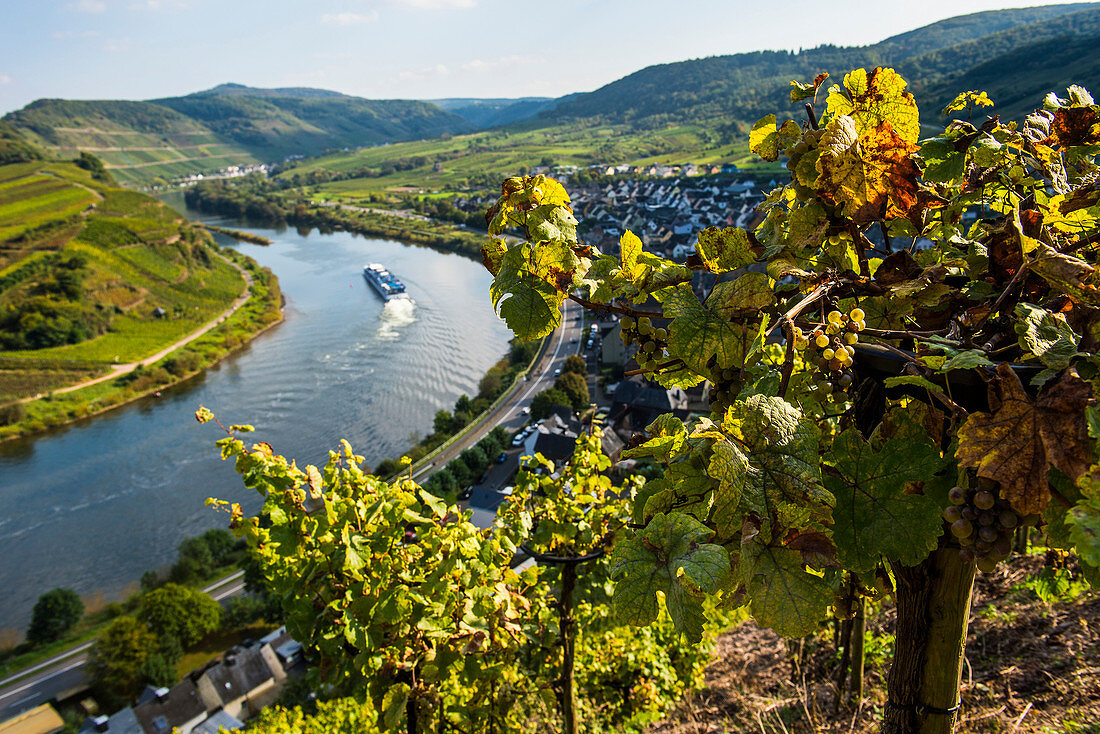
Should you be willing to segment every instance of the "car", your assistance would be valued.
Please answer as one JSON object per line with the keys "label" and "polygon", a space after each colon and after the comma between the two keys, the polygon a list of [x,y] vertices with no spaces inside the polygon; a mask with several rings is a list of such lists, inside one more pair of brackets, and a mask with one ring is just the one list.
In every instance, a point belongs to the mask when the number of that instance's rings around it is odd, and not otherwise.
{"label": "car", "polygon": [[467,500],[471,497],[473,489],[473,485],[462,490],[458,495],[458,500]]}
{"label": "car", "polygon": [[500,464],[504,463],[507,458],[507,453],[503,451],[495,458],[495,463]]}
{"label": "car", "polygon": [[592,349],[594,344],[593,340],[589,339],[586,346],[587,349]]}
{"label": "car", "polygon": [[526,437],[526,434],[522,432],[516,434],[512,441],[511,445],[514,447],[518,447],[522,445]]}
{"label": "car", "polygon": [[524,415],[529,415],[530,413],[530,406],[526,406],[522,408],[520,412]]}
{"label": "car", "polygon": [[511,495],[515,487],[510,485],[503,488],[499,493],[506,495]]}
{"label": "car", "polygon": [[578,341],[578,339],[576,338],[572,338],[570,341],[570,343],[577,343]]}
{"label": "car", "polygon": [[560,376],[562,371],[561,368],[557,368],[556,370],[555,368],[554,375],[556,376]]}

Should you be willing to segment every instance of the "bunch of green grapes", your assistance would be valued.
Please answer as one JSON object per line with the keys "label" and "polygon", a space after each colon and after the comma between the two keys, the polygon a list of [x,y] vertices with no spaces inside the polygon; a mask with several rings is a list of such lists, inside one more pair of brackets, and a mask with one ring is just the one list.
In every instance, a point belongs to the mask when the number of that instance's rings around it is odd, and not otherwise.
{"label": "bunch of green grapes", "polygon": [[953,487],[948,494],[950,505],[944,509],[943,516],[960,546],[960,558],[965,562],[976,562],[979,569],[986,573],[992,572],[998,563],[1008,558],[1012,550],[1012,543],[1015,529],[1025,521],[999,495],[997,482],[979,477],[976,488]]}
{"label": "bunch of green grapes", "polygon": [[634,358],[640,368],[646,371],[654,371],[667,357],[666,351],[668,335],[666,328],[654,327],[649,317],[639,317],[636,321],[627,315],[620,320],[620,336],[626,346],[637,343],[638,350]]}
{"label": "bunch of green grapes", "polygon": [[[825,130],[811,130],[804,131],[802,139],[784,151],[788,158],[786,168],[794,174],[803,156],[819,147],[822,139],[825,134]],[[806,201],[815,196],[814,190],[802,184],[796,174],[792,179],[792,184],[797,198],[802,201]]]}
{"label": "bunch of green grapes", "polygon": [[718,366],[715,359],[709,364],[710,370],[709,380],[711,385],[708,394],[710,404],[716,403],[729,404],[740,392],[742,386],[740,378],[740,370],[736,368],[729,368],[723,369]]}
{"label": "bunch of green grapes", "polygon": [[838,390],[846,390],[854,384],[853,366],[855,354],[855,345],[858,341],[858,332],[866,328],[865,312],[856,306],[847,315],[835,310],[827,315],[825,323],[807,334],[799,327],[794,328],[794,347],[801,351],[812,349],[820,350],[816,357],[805,355],[806,362],[817,363],[818,368],[813,377],[814,389],[828,398]]}

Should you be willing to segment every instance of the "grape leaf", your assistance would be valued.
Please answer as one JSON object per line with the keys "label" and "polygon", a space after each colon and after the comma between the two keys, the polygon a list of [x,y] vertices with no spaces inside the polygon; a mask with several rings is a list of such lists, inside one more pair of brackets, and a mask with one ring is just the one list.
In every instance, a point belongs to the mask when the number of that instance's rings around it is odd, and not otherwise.
{"label": "grape leaf", "polygon": [[495,276],[499,271],[501,263],[508,248],[506,242],[502,239],[496,238],[492,238],[481,247],[482,257],[482,263],[491,274]]}
{"label": "grape leaf", "polygon": [[993,362],[989,360],[985,353],[980,350],[969,350],[959,351],[948,358],[940,368],[939,372],[947,372],[953,370],[968,370],[983,366],[994,366]]}
{"label": "grape leaf", "polygon": [[820,175],[817,184],[820,193],[844,208],[844,213],[858,223],[903,216],[917,203],[917,182],[920,172],[911,156],[917,147],[901,138],[887,121],[878,127],[860,132],[852,117],[840,116],[831,121],[822,140],[822,154],[816,163]]}
{"label": "grape leaf", "polygon": [[756,261],[748,234],[742,229],[708,227],[699,233],[696,251],[707,269],[715,273],[722,273],[741,268]]}
{"label": "grape leaf", "polygon": [[796,103],[805,99],[814,98],[818,89],[829,77],[828,73],[822,72],[817,75],[812,83],[802,83],[792,80],[790,84],[792,88],[790,91],[791,102]]}
{"label": "grape leaf", "polygon": [[959,93],[942,111],[942,115],[949,115],[951,112],[963,110],[972,105],[976,107],[989,107],[994,105],[993,101],[990,99],[985,91],[976,91],[973,90]]}
{"label": "grape leaf", "polygon": [[856,69],[846,75],[843,82],[844,90],[838,85],[831,87],[827,100],[827,111],[835,117],[848,116],[853,117],[860,134],[877,129],[884,122],[888,122],[904,143],[914,143],[918,140],[920,128],[918,110],[913,96],[905,90],[908,83],[892,69],[877,67],[868,72],[863,69]]}
{"label": "grape leaf", "polygon": [[701,641],[703,620],[702,600],[705,593],[714,593],[724,582],[731,568],[728,552],[721,546],[705,542],[713,533],[701,523],[688,515],[676,513],[655,516],[646,528],[633,537],[616,543],[611,560],[611,574],[617,579],[614,591],[614,602],[616,613],[620,620],[636,625],[651,624],[657,617],[657,591],[664,592],[669,614],[677,628],[693,642]]}
{"label": "grape leaf", "polygon": [[775,114],[769,114],[756,122],[751,131],[749,143],[751,151],[768,161],[777,161],[780,151],[788,147],[801,137],[801,130],[796,122],[787,119],[783,125],[777,128]]}
{"label": "grape leaf", "polygon": [[801,554],[795,550],[767,546],[752,541],[742,546],[740,565],[750,602],[750,610],[754,618],[760,625],[771,628],[781,635],[791,637],[800,637],[815,631],[835,596],[825,579],[804,570],[801,564]]}
{"label": "grape leaf", "polygon": [[907,483],[924,480],[936,473],[942,463],[938,451],[927,442],[914,435],[894,436],[877,449],[870,446],[853,427],[835,438],[831,449],[824,459],[834,470],[825,472],[824,483],[836,498],[833,530],[839,561],[847,568],[857,571],[870,571],[884,557],[914,566],[935,549],[942,530],[942,522],[935,498],[905,492]]}
{"label": "grape leaf", "polygon": [[745,333],[742,327],[727,320],[718,313],[702,304],[689,284],[681,284],[672,290],[665,303],[665,315],[674,318],[669,327],[668,348],[670,353],[682,359],[689,369],[698,374],[708,374],[707,363],[713,356],[722,369],[740,365],[744,355]]}
{"label": "grape leaf", "polygon": [[[717,443],[711,462],[711,474],[728,482],[731,492],[738,492],[743,506],[765,518],[776,518],[785,526],[807,527],[814,522],[827,522],[834,499],[821,485],[818,451],[819,432],[815,424],[802,416],[801,412],[781,398],[754,394],[743,401],[736,401],[727,411],[720,425],[726,441]],[[720,504],[725,498],[720,495],[716,500],[716,517],[725,520],[720,537],[729,537],[737,529],[728,525],[738,512]]]}
{"label": "grape leaf", "polygon": [[622,452],[623,458],[632,458],[650,456],[655,458],[663,463],[669,463],[675,460],[680,454],[687,436],[687,432],[681,420],[670,413],[664,413],[657,417],[651,424],[646,427],[647,440],[640,445]]}
{"label": "grape leaf", "polygon": [[706,303],[707,307],[721,317],[728,319],[741,315],[745,311],[758,311],[775,304],[776,300],[769,277],[764,273],[751,271],[744,273],[734,280],[718,283],[708,297]]}
{"label": "grape leaf", "polygon": [[1095,268],[1079,258],[1059,252],[1045,243],[1037,242],[1035,257],[1029,264],[1031,270],[1039,275],[1058,291],[1093,305],[1100,304],[1100,290],[1090,281],[1095,273]]}
{"label": "grape leaf", "polygon": [[1001,494],[1019,514],[1043,513],[1051,498],[1047,477],[1049,465],[1053,465],[1075,482],[1091,463],[1092,443],[1088,433],[1085,410],[1092,398],[1088,383],[1080,379],[1072,368],[1065,371],[1059,379],[1048,384],[1034,403],[1026,393],[1019,379],[1008,364],[1000,364],[997,369],[999,393],[990,403],[996,406],[992,413],[972,413],[958,431],[959,443],[956,453],[960,466],[977,468],[978,475],[999,482]]}
{"label": "grape leaf", "polygon": [[529,340],[539,338],[552,332],[561,322],[560,306],[565,297],[555,286],[531,272],[529,262],[525,254],[529,249],[527,245],[510,247],[501,260],[500,268],[490,287],[490,297],[494,307],[499,315],[519,338]]}
{"label": "grape leaf", "polygon": [[[542,226],[559,226],[567,221],[562,219],[562,210],[570,214],[569,197],[563,186],[554,179],[541,175],[508,178],[502,183],[502,195],[488,213],[489,233],[495,236],[510,227],[524,228],[532,240],[555,238],[532,236]],[[575,241],[575,220],[573,220],[573,232]]]}
{"label": "grape leaf", "polygon": [[1036,355],[1047,367],[1056,370],[1065,369],[1077,352],[1077,345],[1081,337],[1075,333],[1061,313],[1055,314],[1034,305],[1021,302],[1016,305],[1014,313],[1018,320],[1014,325],[1021,348]]}
{"label": "grape leaf", "polygon": [[903,375],[884,379],[884,386],[888,388],[900,385],[908,385],[916,387],[920,387],[938,393],[942,392],[941,388],[925,378],[915,375]]}
{"label": "grape leaf", "polygon": [[1074,548],[1079,557],[1086,563],[1093,566],[1100,566],[1100,499],[1081,499],[1067,514],[1066,522],[1069,527],[1069,539],[1074,544]]}

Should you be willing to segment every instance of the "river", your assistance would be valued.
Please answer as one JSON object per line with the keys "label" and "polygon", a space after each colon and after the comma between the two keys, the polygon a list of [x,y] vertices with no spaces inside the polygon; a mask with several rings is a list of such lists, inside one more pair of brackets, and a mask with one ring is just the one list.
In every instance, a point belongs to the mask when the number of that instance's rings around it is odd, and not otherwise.
{"label": "river", "polygon": [[[0,590],[0,627],[25,627],[37,596],[55,587],[70,587],[87,599],[116,599],[129,591],[144,571],[173,562],[179,541],[225,523],[225,517],[204,506],[207,496],[241,502],[247,512],[259,509],[260,497],[241,485],[231,466],[219,460],[214,442],[223,435],[215,424],[198,425],[192,413],[202,403],[226,423],[251,423],[257,430],[248,440],[265,441],[300,464],[323,463],[342,437],[370,464],[408,449],[411,434],[427,435],[437,409],[451,409],[459,394],[476,394],[479,377],[506,353],[510,333],[493,313],[486,293],[491,277],[479,263],[456,255],[340,232],[324,235],[249,228],[232,221],[188,212],[190,216],[268,236],[273,245],[232,244],[277,274],[287,301],[285,321],[200,377],[150,398],[37,438],[0,443]],[[384,303],[361,277],[363,265],[381,261],[406,283],[413,301]]]}

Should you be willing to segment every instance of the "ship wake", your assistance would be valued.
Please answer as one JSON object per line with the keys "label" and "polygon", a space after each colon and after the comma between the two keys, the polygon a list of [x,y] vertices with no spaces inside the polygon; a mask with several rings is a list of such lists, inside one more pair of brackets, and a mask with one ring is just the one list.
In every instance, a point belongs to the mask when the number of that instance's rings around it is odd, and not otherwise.
{"label": "ship wake", "polygon": [[386,302],[380,317],[381,322],[377,334],[378,338],[384,340],[394,340],[398,339],[403,328],[417,321],[415,300],[409,298],[396,298]]}

